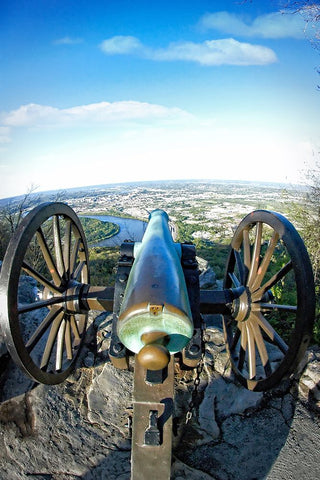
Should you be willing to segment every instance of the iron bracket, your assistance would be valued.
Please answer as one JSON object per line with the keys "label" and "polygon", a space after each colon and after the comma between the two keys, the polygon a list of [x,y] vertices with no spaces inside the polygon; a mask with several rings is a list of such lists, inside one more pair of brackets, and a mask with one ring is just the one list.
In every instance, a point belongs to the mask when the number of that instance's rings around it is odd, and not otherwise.
{"label": "iron bracket", "polygon": [[114,298],[112,327],[110,348],[109,349],[109,354],[112,364],[119,369],[127,369],[129,365],[129,353],[118,337],[116,328],[120,310],[121,304],[129,275],[134,260],[133,256],[134,242],[125,242],[121,245],[120,252],[120,257],[118,265],[115,283]]}

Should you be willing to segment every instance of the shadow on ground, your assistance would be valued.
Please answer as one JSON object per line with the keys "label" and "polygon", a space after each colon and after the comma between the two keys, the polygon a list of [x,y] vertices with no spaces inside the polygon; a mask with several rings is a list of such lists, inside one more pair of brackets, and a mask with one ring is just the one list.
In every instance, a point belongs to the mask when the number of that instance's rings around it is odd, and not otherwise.
{"label": "shadow on ground", "polygon": [[[131,446],[128,418],[132,413],[133,372],[116,370],[111,364],[104,348],[96,342],[101,324],[105,330],[101,338],[107,338],[106,332],[110,329],[110,318],[101,316],[89,328],[86,343],[78,359],[76,371],[63,384],[55,386],[35,385],[20,375],[10,363],[2,383],[2,394],[0,408],[0,477],[9,480],[25,479],[46,480],[130,480],[130,454]],[[248,398],[245,389],[213,370],[212,365],[207,364],[201,375],[200,402],[190,422],[185,425],[185,416],[193,387],[192,372],[179,374],[176,378],[175,419],[175,431],[173,455],[172,479],[205,480],[249,480],[303,478],[314,480],[320,478],[317,462],[317,454],[320,437],[319,420],[316,415],[308,412],[298,399],[296,384],[263,395],[253,393]]]}

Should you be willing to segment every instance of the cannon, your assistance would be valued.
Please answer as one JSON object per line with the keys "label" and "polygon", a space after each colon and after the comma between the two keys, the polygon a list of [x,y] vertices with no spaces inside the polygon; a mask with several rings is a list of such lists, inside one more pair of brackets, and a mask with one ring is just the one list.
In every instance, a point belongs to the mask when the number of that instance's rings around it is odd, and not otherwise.
{"label": "cannon", "polygon": [[[73,369],[86,334],[88,311],[96,310],[113,312],[112,329],[109,356],[115,368],[125,369],[134,364],[134,376],[131,475],[132,480],[170,479],[175,365],[188,369],[198,368],[203,359],[205,337],[203,315],[217,314],[221,316],[226,347],[235,379],[252,391],[267,391],[294,372],[306,349],[312,334],[315,311],[315,294],[313,274],[307,251],[296,229],[283,215],[260,209],[247,215],[235,230],[226,266],[223,288],[219,290],[200,290],[196,250],[194,244],[174,242],[167,213],[161,210],[152,211],[142,242],[124,242],[120,249],[115,285],[90,286],[88,247],[80,220],[68,205],[58,202],[39,205],[24,218],[11,239],[3,262],[0,282],[1,326],[10,356],[25,373],[37,383],[56,384],[64,381]],[[26,300],[23,295],[23,285],[30,281],[36,292],[33,299]]]}

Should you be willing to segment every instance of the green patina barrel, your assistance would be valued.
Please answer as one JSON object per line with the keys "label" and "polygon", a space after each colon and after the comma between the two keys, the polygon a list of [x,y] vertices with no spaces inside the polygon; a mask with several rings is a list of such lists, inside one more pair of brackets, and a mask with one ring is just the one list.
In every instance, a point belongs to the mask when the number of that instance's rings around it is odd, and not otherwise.
{"label": "green patina barrel", "polygon": [[187,290],[181,263],[181,245],[174,243],[169,227],[169,217],[163,210],[155,210],[150,214],[148,226],[144,235],[142,242],[135,245],[134,255],[135,259],[128,280],[117,324],[118,334],[121,341],[131,352],[138,353],[147,343],[162,343],[171,354],[181,351],[187,344],[193,335],[193,324]]}

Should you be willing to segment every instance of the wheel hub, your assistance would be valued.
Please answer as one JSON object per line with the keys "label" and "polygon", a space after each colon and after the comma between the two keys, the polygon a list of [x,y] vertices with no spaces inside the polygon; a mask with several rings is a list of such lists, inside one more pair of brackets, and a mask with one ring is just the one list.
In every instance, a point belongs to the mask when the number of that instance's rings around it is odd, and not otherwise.
{"label": "wheel hub", "polygon": [[87,313],[87,311],[82,308],[81,300],[83,288],[84,285],[78,282],[70,281],[67,288],[65,292],[65,311],[72,313]]}
{"label": "wheel hub", "polygon": [[232,307],[232,313],[235,320],[239,322],[243,322],[247,320],[249,317],[251,310],[251,294],[250,290],[247,286],[239,297],[233,300]]}

